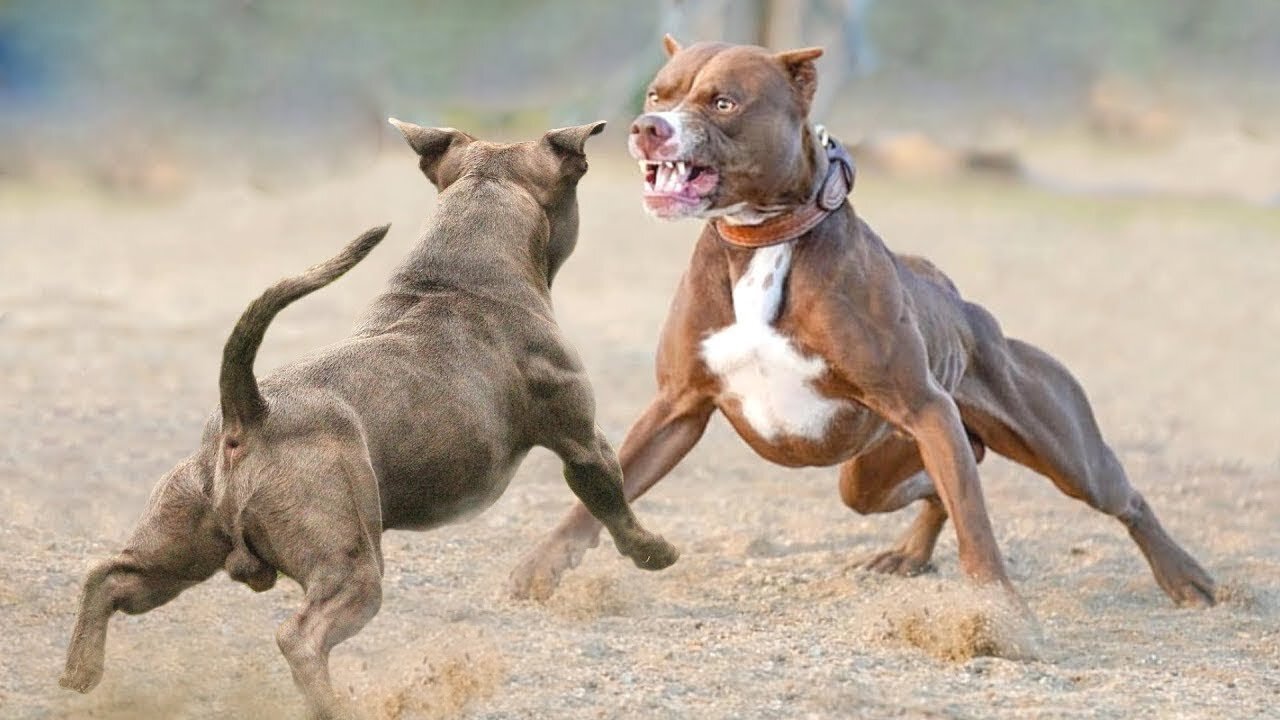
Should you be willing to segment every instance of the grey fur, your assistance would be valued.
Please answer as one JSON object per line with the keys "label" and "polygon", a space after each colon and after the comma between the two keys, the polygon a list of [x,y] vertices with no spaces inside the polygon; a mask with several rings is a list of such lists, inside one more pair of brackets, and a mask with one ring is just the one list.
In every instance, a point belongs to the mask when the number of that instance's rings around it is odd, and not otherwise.
{"label": "grey fur", "polygon": [[397,124],[413,147],[421,148],[420,167],[441,192],[437,217],[350,337],[282,368],[257,384],[252,361],[270,319],[286,304],[336,279],[372,249],[387,229],[370,230],[330,261],[272,287],[245,311],[225,347],[221,379],[221,412],[209,419],[200,448],[159,482],[126,548],[88,573],[61,685],[87,693],[102,676],[107,622],[115,610],[141,614],[224,568],[232,578],[260,591],[272,587],[279,572],[298,581],[305,590],[304,607],[277,630],[277,641],[313,714],[324,717],[345,715],[328,676],[328,653],[333,646],[356,633],[379,610],[383,563],[379,538],[386,529],[426,529],[480,512],[501,495],[522,458],[536,444],[560,455],[569,487],[610,531],[619,550],[644,569],[662,569],[677,560],[675,548],[640,526],[622,495],[620,465],[595,423],[593,392],[576,353],[555,324],[550,295],[551,281],[577,241],[576,183],[587,169],[583,146],[603,123],[550,131],[539,141],[507,145],[480,142],[462,132]]}

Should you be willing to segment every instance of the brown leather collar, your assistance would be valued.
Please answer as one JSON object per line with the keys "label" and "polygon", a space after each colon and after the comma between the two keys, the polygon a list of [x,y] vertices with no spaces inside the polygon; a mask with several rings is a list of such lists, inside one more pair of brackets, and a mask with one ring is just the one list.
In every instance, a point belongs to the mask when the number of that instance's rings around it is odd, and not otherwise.
{"label": "brown leather collar", "polygon": [[825,152],[826,166],[825,173],[812,198],[808,203],[788,210],[784,213],[756,225],[736,225],[725,222],[721,217],[711,221],[723,241],[731,245],[744,248],[760,248],[796,240],[814,228],[843,204],[854,183],[855,169],[853,160],[842,144],[827,135],[825,129],[818,126],[817,136]]}

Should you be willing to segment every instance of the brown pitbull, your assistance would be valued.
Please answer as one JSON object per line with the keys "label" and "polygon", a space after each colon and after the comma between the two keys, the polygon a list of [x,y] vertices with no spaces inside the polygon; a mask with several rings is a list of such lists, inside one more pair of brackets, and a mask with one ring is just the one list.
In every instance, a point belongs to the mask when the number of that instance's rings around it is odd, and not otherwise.
{"label": "brown pitbull", "polygon": [[[899,544],[865,562],[871,570],[911,575],[926,567],[946,517],[954,519],[962,570],[976,582],[1010,585],[983,500],[976,464],[987,447],[1048,477],[1064,493],[1120,520],[1143,552],[1161,588],[1178,604],[1210,605],[1215,584],[1197,562],[1168,535],[1102,438],[1085,394],[1065,368],[1042,350],[1004,335],[990,312],[963,299],[949,279],[926,260],[890,252],[845,199],[853,171],[841,147],[806,122],[816,85],[817,48],[775,53],[756,47],[702,42],[683,50],[668,36],[665,42],[670,59],[649,88],[644,113],[631,126],[630,151],[642,166],[646,209],[658,218],[707,218],[663,329],[656,356],[658,393],[627,435],[620,452],[628,499],[636,498],[667,474],[698,441],[712,413],[718,409],[759,456],[790,467],[840,465],[840,498],[859,513],[891,512],[923,500],[922,511]],[[512,590],[518,595],[546,596],[598,537],[599,525],[580,505],[513,571]]]}
{"label": "brown pitbull", "polygon": [[521,460],[535,444],[560,455],[569,487],[610,531],[620,551],[644,569],[660,569],[676,561],[676,549],[642,528],[623,499],[619,462],[595,424],[593,391],[575,351],[556,325],[550,298],[551,281],[577,242],[576,184],[588,168],[583,145],[604,123],[550,131],[539,141],[507,145],[482,142],[454,129],[431,129],[394,121],[418,155],[422,171],[441,191],[436,219],[371,306],[353,336],[278,370],[258,384],[252,364],[269,322],[286,305],[330,283],[361,260],[386,235],[387,227],[369,231],[328,262],[270,288],[244,312],[225,346],[220,379],[221,411],[208,420],[201,446],[157,484],[135,532],[119,555],[96,566],[87,576],[61,684],[85,693],[102,677],[107,623],[114,611],[136,614],[152,610],[225,567],[230,577],[262,592],[275,584],[278,572],[296,580],[306,592],[303,607],[277,630],[277,641],[313,713],[326,717],[345,714],[329,681],[329,650],[361,629],[380,609],[383,563],[379,537],[388,529],[424,530],[478,513],[500,498]]}

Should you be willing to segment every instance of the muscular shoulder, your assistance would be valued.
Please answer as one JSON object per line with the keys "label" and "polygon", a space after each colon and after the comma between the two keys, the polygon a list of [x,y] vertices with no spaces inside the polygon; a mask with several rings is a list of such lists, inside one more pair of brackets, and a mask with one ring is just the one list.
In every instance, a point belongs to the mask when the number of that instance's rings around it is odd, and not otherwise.
{"label": "muscular shoulder", "polygon": [[544,398],[563,393],[566,388],[573,388],[586,382],[584,369],[577,351],[562,334],[554,323],[541,323],[535,320],[526,326],[514,348],[518,367],[533,396]]}
{"label": "muscular shoulder", "polygon": [[902,254],[896,254],[897,259],[902,271],[913,275],[920,280],[931,283],[958,296],[959,290],[948,276],[929,260],[921,256]]}

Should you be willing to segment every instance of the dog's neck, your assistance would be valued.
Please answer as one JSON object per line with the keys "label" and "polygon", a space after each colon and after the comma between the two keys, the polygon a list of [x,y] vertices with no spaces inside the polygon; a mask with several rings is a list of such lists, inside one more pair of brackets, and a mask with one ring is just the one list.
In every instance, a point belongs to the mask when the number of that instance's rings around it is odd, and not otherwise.
{"label": "dog's neck", "polygon": [[807,123],[801,127],[799,141],[802,149],[790,173],[791,181],[784,185],[784,189],[777,197],[767,202],[744,201],[702,213],[706,220],[716,220],[732,226],[756,226],[785,213],[801,205],[811,202],[823,178],[828,163],[821,143],[816,140],[816,131]]}
{"label": "dog's neck", "polygon": [[720,219],[731,225],[740,226],[753,226],[758,225],[771,218],[785,212],[785,208],[759,208],[751,207],[747,202],[741,202],[731,206],[708,212],[704,216],[710,219]]}
{"label": "dog's neck", "polygon": [[795,247],[792,242],[756,249],[728,248],[729,274],[732,285],[732,296],[736,321],[771,324],[777,317],[792,263]]}
{"label": "dog's neck", "polygon": [[511,301],[526,302],[531,293],[549,300],[549,288],[553,271],[549,257],[550,221],[542,207],[527,193],[487,178],[464,178],[450,186],[440,197],[435,219],[409,254],[392,280],[393,290],[434,292],[449,289]]}
{"label": "dog's neck", "polygon": [[846,197],[852,189],[854,177],[853,161],[843,146],[829,138],[823,130],[819,130],[819,139],[810,155],[814,169],[806,190],[805,200],[752,224],[729,222],[728,215],[710,221],[711,230],[725,243],[742,248],[760,248],[798,240],[819,226],[834,211],[846,203]]}

